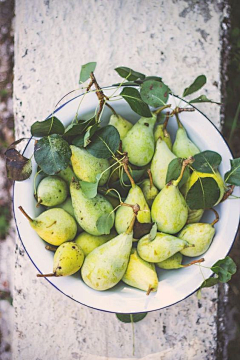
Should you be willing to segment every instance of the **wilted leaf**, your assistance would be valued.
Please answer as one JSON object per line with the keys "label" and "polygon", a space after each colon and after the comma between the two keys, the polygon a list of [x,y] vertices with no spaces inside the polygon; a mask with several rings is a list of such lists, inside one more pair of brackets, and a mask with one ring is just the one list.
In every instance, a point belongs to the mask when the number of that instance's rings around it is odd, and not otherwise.
{"label": "wilted leaf", "polygon": [[238,158],[236,159],[230,160],[231,168],[225,175],[224,178],[225,182],[232,185],[240,186],[240,158]]}
{"label": "wilted leaf", "polygon": [[150,110],[148,105],[143,101],[138,90],[134,88],[130,87],[127,87],[123,89],[120,95],[124,98],[123,99],[127,101],[133,111],[137,113],[139,115],[145,117],[152,117],[152,114]]}
{"label": "wilted leaf", "polygon": [[97,63],[95,62],[90,62],[84,65],[82,65],[80,74],[79,83],[79,84],[83,83],[89,79],[90,77],[91,72],[94,72]]}
{"label": "wilted leaf", "polygon": [[[175,158],[169,163],[166,178],[166,183],[168,183],[173,180],[177,180],[180,175],[182,167],[182,164],[184,159],[180,158]],[[185,184],[188,179],[190,175],[190,171],[188,167],[186,167],[182,178],[179,184],[179,188],[184,184]]]}
{"label": "wilted leaf", "polygon": [[116,314],[116,315],[118,319],[119,320],[124,323],[138,322],[144,319],[147,315],[147,313],[139,313],[135,314]]}
{"label": "wilted leaf", "polygon": [[96,132],[92,138],[92,139],[91,143],[87,146],[86,150],[94,156],[98,158],[104,158],[108,159],[108,158],[112,157],[113,154],[115,154],[119,147],[120,141],[120,137],[119,133],[115,127],[111,125],[107,125]]}
{"label": "wilted leaf", "polygon": [[222,157],[216,152],[207,150],[193,156],[195,160],[191,166],[196,170],[200,172],[207,173],[215,173],[222,160]]}
{"label": "wilted leaf", "polygon": [[66,169],[70,161],[71,155],[71,151],[69,145],[60,135],[53,134],[42,138],[36,143],[34,150],[34,156],[37,163],[45,173],[49,175],[53,175],[62,170]]}
{"label": "wilted leaf", "polygon": [[205,75],[199,75],[190,86],[186,88],[185,89],[183,93],[183,97],[187,96],[197,91],[203,87],[206,83],[207,80]]}
{"label": "wilted leaf", "polygon": [[215,204],[218,200],[220,195],[220,191],[217,183],[214,179],[209,177],[203,178],[199,178],[193,185],[188,192],[186,197],[186,201],[188,206],[191,210],[204,209],[208,209],[214,206]]}
{"label": "wilted leaf", "polygon": [[25,180],[30,177],[30,176],[32,172],[32,165],[31,160],[25,157],[19,153],[16,149],[12,148],[9,148],[5,153],[6,158],[6,162],[7,176],[12,179],[16,181],[21,181]]}
{"label": "wilted leaf", "polygon": [[170,90],[167,85],[166,85],[162,82],[161,82],[154,80],[148,80],[143,83],[141,87],[140,93],[141,97],[144,101],[144,102],[153,107],[158,107],[166,104],[169,94]]}
{"label": "wilted leaf", "polygon": [[213,103],[218,105],[222,105],[220,104],[222,103],[216,102],[207,98],[206,95],[200,95],[200,96],[188,102],[191,104],[192,103]]}
{"label": "wilted leaf", "polygon": [[31,127],[31,135],[39,137],[44,136],[52,134],[63,134],[65,130],[65,129],[62,123],[57,117],[53,116],[41,122],[38,121],[34,123]]}
{"label": "wilted leaf", "polygon": [[140,223],[136,218],[133,229],[133,238],[135,239],[139,239],[143,237],[145,235],[149,234],[154,224],[155,223]]}
{"label": "wilted leaf", "polygon": [[121,77],[126,79],[130,81],[133,81],[139,79],[144,79],[145,77],[145,75],[139,72],[137,72],[127,67],[117,67],[119,68],[115,68],[115,70]]}

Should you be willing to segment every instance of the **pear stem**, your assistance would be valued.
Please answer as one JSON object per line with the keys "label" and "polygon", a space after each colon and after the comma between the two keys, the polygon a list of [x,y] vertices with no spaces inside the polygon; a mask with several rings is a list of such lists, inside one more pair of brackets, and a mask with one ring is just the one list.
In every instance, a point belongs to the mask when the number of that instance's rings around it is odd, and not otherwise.
{"label": "pear stem", "polygon": [[178,112],[176,112],[175,115],[178,125],[179,128],[183,128],[183,126],[179,118]]}
{"label": "pear stem", "polygon": [[210,211],[211,209],[214,213],[216,217],[215,219],[211,224],[211,226],[214,226],[219,220],[219,215],[217,211],[215,209],[211,208]]}
{"label": "pear stem", "polygon": [[153,114],[157,115],[162,111],[167,108],[171,107],[171,104],[167,104],[161,107],[155,111],[154,110]]}
{"label": "pear stem", "polygon": [[153,289],[151,285],[149,285],[146,295],[149,295],[152,291]]}
{"label": "pear stem", "polygon": [[126,155],[122,162],[123,164],[124,171],[125,171],[130,181],[133,188],[136,186],[134,180],[131,175],[128,168],[128,163],[129,159],[127,155]]}
{"label": "pear stem", "polygon": [[57,250],[57,247],[52,246],[50,245],[46,245],[45,248],[47,250],[54,252]]}
{"label": "pear stem", "polygon": [[54,273],[51,273],[47,274],[37,274],[37,277],[56,277],[56,274]]}
{"label": "pear stem", "polygon": [[195,264],[204,262],[206,260],[204,258],[200,258],[200,259],[192,261],[193,262],[191,262],[187,264],[181,266],[183,267],[188,267]]}
{"label": "pear stem", "polygon": [[180,175],[179,175],[178,179],[173,182],[176,187],[180,182],[182,178],[186,167],[194,162],[194,158],[193,157],[189,157],[189,158],[183,161]]}
{"label": "pear stem", "polygon": [[108,108],[113,112],[113,114],[119,118],[119,116],[110,104],[106,103],[105,103]]}
{"label": "pear stem", "polygon": [[23,206],[19,206],[19,209],[27,219],[31,222],[33,222],[33,220],[25,211],[22,207]]}
{"label": "pear stem", "polygon": [[[130,205],[130,207],[132,207],[134,214],[134,215],[128,228],[126,231],[126,234],[130,234],[133,230],[133,229],[135,222],[138,212],[140,209],[139,205],[137,204],[133,205]],[[127,205],[129,205],[128,203]]]}
{"label": "pear stem", "polygon": [[224,195],[221,201],[222,202],[226,200],[231,194],[232,196],[233,190],[234,192],[235,185],[230,185],[229,187],[228,185],[228,189],[224,194]]}
{"label": "pear stem", "polygon": [[149,176],[150,184],[150,190],[153,186],[153,181],[152,174],[150,169],[148,169],[147,172]]}
{"label": "pear stem", "polygon": [[163,124],[163,129],[164,135],[165,137],[169,137],[168,133],[166,133],[166,127],[167,127],[170,116],[170,112],[168,112],[167,111],[165,120]]}

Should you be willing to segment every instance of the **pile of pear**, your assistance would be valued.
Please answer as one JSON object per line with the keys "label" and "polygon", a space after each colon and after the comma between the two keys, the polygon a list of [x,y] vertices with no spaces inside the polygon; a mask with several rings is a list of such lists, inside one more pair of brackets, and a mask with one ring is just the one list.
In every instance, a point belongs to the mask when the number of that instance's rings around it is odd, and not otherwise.
{"label": "pile of pear", "polygon": [[[199,177],[212,176],[218,184],[220,191],[220,196],[215,206],[219,203],[224,193],[224,183],[219,173],[215,175],[188,171],[194,157],[200,150],[189,138],[186,130],[177,116],[178,128],[173,145],[167,129],[168,116],[163,124],[157,124],[158,115],[156,111],[151,118],[141,118],[134,124],[117,114],[111,116],[109,123],[117,129],[120,136],[122,154],[127,154],[129,162],[124,167],[129,177],[130,186],[126,197],[121,203],[114,197],[103,195],[103,190],[93,198],[87,197],[81,186],[81,182],[92,183],[96,181],[96,176],[102,173],[99,183],[99,191],[113,186],[114,182],[119,179],[120,173],[118,163],[113,168],[114,160],[96,158],[85,149],[72,145],[70,146],[72,154],[69,166],[55,175],[43,177],[39,183],[35,196],[39,208],[43,210],[38,217],[32,218],[20,207],[22,212],[42,240],[54,247],[53,270],[47,274],[38,274],[39,277],[52,276],[56,277],[74,275],[81,269],[81,279],[92,289],[101,291],[113,288],[122,280],[125,284],[149,293],[157,291],[161,273],[161,269],[167,270],[184,268],[190,264],[183,265],[183,257],[199,257],[207,251],[215,234],[214,226],[219,217],[210,224],[200,222],[204,210],[190,210],[185,202],[186,194]],[[177,157],[185,159],[179,178],[166,183],[166,177],[169,163]],[[157,232],[151,232],[138,239],[134,238],[134,224],[137,220],[140,223],[156,223]],[[111,230],[108,235],[97,225],[101,216],[106,216],[111,225]],[[147,170],[137,185],[131,175],[131,168]],[[181,187],[181,181],[185,171],[189,172],[187,182]]]}

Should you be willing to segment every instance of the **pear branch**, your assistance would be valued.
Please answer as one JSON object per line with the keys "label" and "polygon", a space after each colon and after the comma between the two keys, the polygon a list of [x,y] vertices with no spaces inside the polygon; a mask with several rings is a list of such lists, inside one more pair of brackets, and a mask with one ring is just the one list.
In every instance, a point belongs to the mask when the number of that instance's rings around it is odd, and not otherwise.
{"label": "pear branch", "polygon": [[216,217],[215,219],[211,224],[213,227],[219,220],[219,215],[217,211],[215,209],[211,208],[210,211],[211,209],[214,213]]}
{"label": "pear branch", "polygon": [[192,157],[187,158],[189,159],[184,160],[182,165],[181,172],[178,178],[178,179],[173,182],[169,182],[171,183],[174,183],[176,187],[178,185],[182,178],[186,167],[194,162],[195,159]]}
{"label": "pear branch", "polygon": [[186,267],[187,267],[191,266],[195,264],[204,262],[206,260],[204,258],[200,258],[200,259],[192,261],[192,262],[189,263],[181,266]]}
{"label": "pear branch", "polygon": [[166,130],[167,125],[170,117],[170,112],[167,112],[166,115],[165,122],[164,120],[163,127],[163,132],[165,137],[169,137],[169,135],[167,131]]}

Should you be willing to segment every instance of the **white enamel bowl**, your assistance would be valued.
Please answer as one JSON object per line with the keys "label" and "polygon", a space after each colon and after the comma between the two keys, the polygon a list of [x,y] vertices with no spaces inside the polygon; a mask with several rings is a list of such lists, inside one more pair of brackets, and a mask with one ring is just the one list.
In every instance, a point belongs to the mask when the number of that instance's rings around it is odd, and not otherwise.
{"label": "white enamel bowl", "polygon": [[[144,292],[128,286],[121,282],[112,289],[101,292],[93,290],[83,283],[80,277],[80,272],[70,277],[54,278],[47,279],[56,289],[77,302],[96,309],[118,313],[135,313],[152,311],[170,306],[184,299],[195,292],[200,286],[203,280],[198,266],[193,266],[188,268],[175,270],[158,270],[159,278],[159,284],[158,291],[147,296]],[[35,217],[39,214],[40,210],[36,208],[36,202],[33,196],[33,180],[37,167],[33,160],[33,172],[30,178],[23,182],[16,182],[14,186],[14,214],[18,233],[26,252],[36,268],[36,273],[48,273],[52,271],[53,253],[45,250],[46,243],[36,234],[18,208],[21,205],[31,217]],[[212,150],[221,154],[223,160],[220,166],[220,171],[222,175],[229,170],[232,156],[228,146],[215,126],[197,109],[194,113],[182,113],[180,117],[183,124],[186,128],[190,137],[201,150]],[[220,216],[220,220],[216,225],[216,235],[209,249],[204,255],[205,261],[204,266],[211,267],[216,261],[225,257],[228,253],[232,245],[238,229],[240,210],[240,200],[228,200],[216,206]],[[56,110],[56,116],[62,121],[65,126],[71,122],[76,113],[81,98],[77,96]],[[81,107],[80,116],[87,119],[89,115],[93,115],[97,102],[97,97],[93,92],[85,96]],[[116,111],[134,123],[138,118],[123,99],[112,103]],[[30,157],[33,153],[34,141],[30,141],[23,152],[26,157]],[[177,129],[174,118],[169,124],[169,130],[173,140]],[[105,108],[102,120],[105,126],[111,114],[109,109]],[[213,215],[209,210],[204,216],[203,220],[210,223],[213,219]],[[210,270],[203,268],[203,273],[206,279],[213,274]],[[170,96],[169,103],[174,104],[180,100]],[[111,87],[104,90],[107,95],[114,91]],[[240,191],[236,188],[235,195],[240,196]]]}

